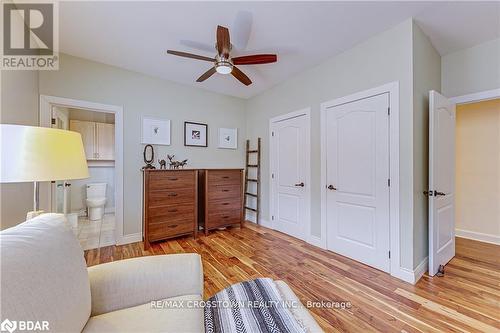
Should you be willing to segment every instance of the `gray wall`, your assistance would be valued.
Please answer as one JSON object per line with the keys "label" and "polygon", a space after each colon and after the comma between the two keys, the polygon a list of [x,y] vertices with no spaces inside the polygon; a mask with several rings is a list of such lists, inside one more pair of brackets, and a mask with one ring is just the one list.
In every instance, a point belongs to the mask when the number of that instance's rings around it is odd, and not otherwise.
{"label": "gray wall", "polygon": [[[1,71],[1,100],[0,123],[5,123],[23,125],[38,125],[38,71]],[[4,229],[15,225],[25,220],[27,212],[33,210],[33,185],[30,183],[13,183],[11,184],[0,184],[1,189],[0,192],[1,198],[0,229]],[[2,158],[8,158],[8,156],[2,156]]]}
{"label": "gray wall", "polygon": [[500,88],[500,39],[489,41],[476,46],[449,54],[442,57],[442,68],[441,81],[443,94],[448,97],[452,97],[499,88]]}
{"label": "gray wall", "polygon": [[435,90],[439,92],[441,87],[441,57],[434,48],[428,38],[414,22],[413,27],[413,53],[412,51],[413,65],[413,268],[419,265],[428,255],[428,198],[423,195],[423,191],[428,189],[428,141],[429,107],[428,95],[430,90]]}
{"label": "gray wall", "polygon": [[400,196],[401,240],[402,245],[401,265],[412,270],[413,254],[412,247],[407,245],[413,243],[413,230],[412,226],[413,216],[412,208],[413,204],[412,190],[413,186],[412,166],[413,148],[412,142],[413,122],[412,111],[413,107],[412,94],[412,20],[408,20],[309,70],[305,71],[261,94],[248,100],[246,116],[247,136],[255,142],[257,137],[261,137],[263,158],[262,169],[262,219],[270,220],[269,207],[269,168],[269,118],[311,106],[311,156],[312,180],[311,235],[320,236],[320,193],[321,188],[320,177],[320,103],[394,81],[400,81]]}

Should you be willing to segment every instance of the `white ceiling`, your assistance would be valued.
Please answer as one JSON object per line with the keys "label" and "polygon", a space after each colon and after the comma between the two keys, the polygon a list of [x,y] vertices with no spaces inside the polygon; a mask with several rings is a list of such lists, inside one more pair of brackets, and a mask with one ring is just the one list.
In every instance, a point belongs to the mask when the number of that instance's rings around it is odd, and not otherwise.
{"label": "white ceiling", "polygon": [[[299,2],[144,2],[60,2],[60,51],[73,55],[224,94],[245,98],[253,96],[300,72],[350,48],[356,44],[393,26],[412,16],[430,38],[436,49],[442,55],[479,44],[500,37],[500,2]],[[230,27],[232,42],[235,46],[231,56],[260,53],[278,53],[278,62],[273,64],[239,67],[252,79],[253,84],[247,87],[238,82],[231,75],[224,76],[217,74],[203,83],[195,83],[196,78],[210,68],[211,63],[165,55],[166,49],[172,49],[214,57],[215,30],[217,25]],[[251,27],[246,47],[243,39],[238,37],[238,30],[246,26]]]}

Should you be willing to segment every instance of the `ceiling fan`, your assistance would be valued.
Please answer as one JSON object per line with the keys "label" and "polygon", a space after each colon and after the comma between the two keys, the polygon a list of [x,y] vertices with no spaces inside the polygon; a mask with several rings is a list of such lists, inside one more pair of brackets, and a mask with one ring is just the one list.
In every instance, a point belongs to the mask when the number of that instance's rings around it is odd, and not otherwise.
{"label": "ceiling fan", "polygon": [[219,26],[217,28],[216,37],[217,41],[215,47],[217,54],[214,58],[183,52],[171,50],[167,50],[168,54],[199,60],[206,61],[214,63],[214,66],[199,77],[196,81],[199,82],[203,82],[215,73],[226,74],[231,74],[242,83],[248,86],[253,82],[242,71],[234,65],[249,65],[273,63],[277,61],[277,54],[263,54],[242,56],[231,58],[230,53],[232,47],[230,40],[229,29],[225,27]]}

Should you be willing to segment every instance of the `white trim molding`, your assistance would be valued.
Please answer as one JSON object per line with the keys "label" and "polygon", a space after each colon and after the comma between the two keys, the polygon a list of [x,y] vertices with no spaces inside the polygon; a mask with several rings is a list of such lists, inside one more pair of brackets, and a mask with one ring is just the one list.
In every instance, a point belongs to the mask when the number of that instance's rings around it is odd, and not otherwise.
{"label": "white trim molding", "polygon": [[390,83],[377,87],[322,103],[320,109],[321,115],[321,205],[321,244],[327,245],[326,190],[327,179],[326,160],[326,135],[327,131],[326,124],[326,113],[328,108],[386,93],[389,93],[389,105],[390,109],[389,126],[390,181],[391,181],[390,192],[389,210],[390,228],[390,274],[405,281],[409,282],[413,280],[412,274],[408,274],[408,270],[401,266],[400,257],[400,226],[399,203],[400,199],[399,194],[399,118],[399,81],[395,81]]}
{"label": "white trim molding", "polygon": [[[272,224],[270,221],[266,220],[261,218],[259,222],[259,225],[265,227],[270,228],[268,229],[273,229]],[[253,221],[252,223],[254,223]]]}
{"label": "white trim molding", "polygon": [[142,242],[142,232],[139,232],[141,233],[137,233],[124,235],[118,240],[117,238],[116,245],[121,245],[139,242]]}
{"label": "white trim molding", "polygon": [[488,234],[477,232],[459,229],[455,229],[455,236],[458,237],[474,240],[482,242],[491,243],[491,244],[500,245],[500,236],[496,235]]}
{"label": "white trim molding", "polygon": [[419,264],[416,268],[412,270],[407,268],[402,267],[398,270],[396,274],[392,274],[392,272],[391,271],[391,275],[404,281],[412,284],[416,284],[421,277],[428,271],[428,257],[425,257]]}
{"label": "white trim molding", "polygon": [[308,238],[306,242],[314,246],[324,249],[326,249],[326,240],[325,238],[320,236],[316,236],[311,234]]}
{"label": "white trim molding", "polygon": [[[53,96],[44,95],[40,95],[39,125],[43,127],[51,127],[51,112],[52,106],[80,109],[97,112],[113,113],[115,116],[115,204],[115,238],[117,244],[123,244],[130,243],[129,239],[136,241],[137,237],[131,237],[123,234],[123,168],[124,164],[123,157],[123,107],[121,106],[97,103],[83,100],[79,100]],[[47,188],[40,193],[44,193],[49,197],[44,201],[48,202],[48,207],[51,207],[50,201],[51,199],[51,186],[46,186]],[[139,238],[139,242],[142,238],[142,231]]]}
{"label": "white trim molding", "polygon": [[260,224],[275,230],[272,218],[274,215],[273,184],[274,180],[272,176],[274,171],[274,160],[275,156],[273,141],[273,124],[282,121],[302,116],[306,116],[305,122],[306,124],[306,140],[305,144],[306,150],[305,154],[306,156],[306,178],[304,181],[306,185],[305,187],[306,203],[306,215],[308,219],[305,223],[304,230],[301,239],[307,242],[311,234],[311,199],[312,193],[311,189],[312,185],[311,178],[311,129],[311,108],[307,107],[296,111],[274,117],[269,120],[269,201],[270,221],[266,221],[269,225],[264,225],[262,220]]}
{"label": "white trim molding", "polygon": [[499,98],[500,96],[500,88],[496,89],[494,89],[486,91],[463,95],[450,98],[449,99],[452,103],[457,104],[464,104],[478,102],[492,99]]}

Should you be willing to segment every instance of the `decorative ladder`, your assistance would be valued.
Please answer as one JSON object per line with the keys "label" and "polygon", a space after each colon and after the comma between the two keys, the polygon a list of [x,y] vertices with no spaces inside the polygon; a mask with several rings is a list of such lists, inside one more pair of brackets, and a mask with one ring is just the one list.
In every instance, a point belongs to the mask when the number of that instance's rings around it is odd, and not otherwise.
{"label": "decorative ladder", "polygon": [[[245,196],[244,205],[245,210],[249,210],[256,213],[256,223],[259,224],[260,190],[260,165],[261,153],[260,155],[261,147],[261,139],[259,136],[256,150],[250,150],[250,140],[246,140],[246,158],[245,181],[244,192]],[[248,202],[248,197],[252,197],[256,198],[256,203],[255,208],[249,207]],[[257,164],[250,164],[250,154],[257,154]],[[256,168],[256,178],[249,178],[249,168]],[[248,185],[250,183],[256,183],[256,193],[250,193]]]}

